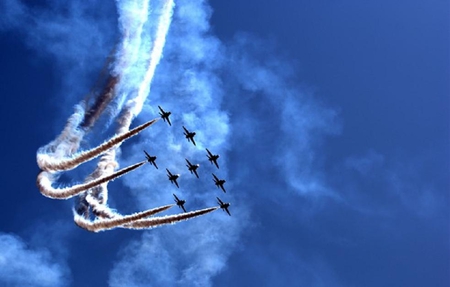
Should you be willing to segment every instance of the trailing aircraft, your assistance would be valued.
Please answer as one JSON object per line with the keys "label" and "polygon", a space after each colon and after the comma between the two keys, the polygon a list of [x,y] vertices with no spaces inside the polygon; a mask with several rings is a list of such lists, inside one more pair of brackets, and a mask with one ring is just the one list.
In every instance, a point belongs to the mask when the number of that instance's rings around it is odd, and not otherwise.
{"label": "trailing aircraft", "polygon": [[199,178],[199,176],[197,172],[197,168],[201,165],[197,164],[194,164],[196,165],[191,164],[189,160],[187,159],[185,159],[187,163],[187,165],[186,165],[191,173],[191,174],[195,174],[196,177]]}
{"label": "trailing aircraft", "polygon": [[162,109],[161,106],[158,106],[158,107],[160,111],[160,113],[159,113],[161,117],[165,122],[166,120],[170,127],[171,125],[171,123],[169,117],[171,114],[171,112],[169,111],[167,112]]}
{"label": "trailing aircraft", "polygon": [[212,174],[214,178],[215,185],[219,188],[220,187],[224,192],[225,194],[226,192],[226,191],[223,186],[223,184],[227,181],[223,179],[219,179],[213,172]]}
{"label": "trailing aircraft", "polygon": [[215,164],[218,169],[219,167],[219,166],[217,162],[217,159],[221,156],[217,154],[213,154],[206,148],[208,160],[211,162],[212,165],[214,163]]}
{"label": "trailing aircraft", "polygon": [[230,217],[231,215],[229,211],[228,208],[230,205],[230,203],[225,203],[218,197],[216,197],[218,201],[218,203],[223,210],[227,212]]}
{"label": "trailing aircraft", "polygon": [[177,186],[178,189],[179,187],[179,186],[177,182],[177,178],[178,179],[180,175],[178,174],[172,174],[166,167],[167,175],[168,177],[171,182]]}
{"label": "trailing aircraft", "polygon": [[157,157],[155,156],[150,156],[144,149],[144,152],[146,156],[147,161],[151,164],[150,165],[156,166],[154,167],[157,169],[158,169],[158,165],[157,167],[155,160],[156,162]]}
{"label": "trailing aircraft", "polygon": [[194,140],[194,136],[197,134],[194,132],[189,132],[183,125],[184,133],[184,134],[187,140],[192,142],[194,145],[195,147],[196,145],[196,144]]}
{"label": "trailing aircraft", "polygon": [[174,194],[173,193],[174,199],[175,201],[178,206],[183,209],[184,212],[186,212],[186,210],[184,206],[185,202],[186,202],[185,200],[181,200]]}

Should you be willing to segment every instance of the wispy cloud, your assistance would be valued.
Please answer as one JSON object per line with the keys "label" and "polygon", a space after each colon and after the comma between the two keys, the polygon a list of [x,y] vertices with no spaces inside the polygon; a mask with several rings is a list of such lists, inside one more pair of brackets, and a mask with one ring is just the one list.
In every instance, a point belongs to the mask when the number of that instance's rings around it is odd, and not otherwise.
{"label": "wispy cloud", "polygon": [[398,212],[407,212],[422,218],[434,217],[443,212],[447,196],[444,190],[442,175],[438,174],[428,175],[428,171],[433,165],[435,158],[422,154],[407,158],[398,154],[387,156],[373,149],[368,149],[366,153],[350,155],[346,158],[329,173],[329,182],[338,193],[342,194],[343,202],[347,203],[352,208],[375,215],[394,216]]}
{"label": "wispy cloud", "polygon": [[68,282],[67,270],[64,266],[60,265],[47,249],[37,248],[29,248],[25,242],[19,237],[12,234],[0,233],[0,284],[3,286],[39,286],[46,287],[67,286]]}
{"label": "wispy cloud", "polygon": [[[173,126],[159,125],[143,133],[139,142],[122,151],[125,163],[141,159],[143,148],[158,156],[158,165],[180,173],[180,194],[187,199],[187,208],[212,202],[219,191],[214,189],[210,172],[215,170],[206,159],[205,147],[222,155],[220,159],[225,163],[218,172],[230,184],[224,200],[231,202],[231,219],[219,213],[196,221],[178,225],[176,229],[155,230],[143,235],[141,239],[125,247],[111,273],[109,282],[113,286],[128,285],[132,286],[157,285],[175,285],[210,286],[212,278],[224,269],[228,258],[239,241],[240,233],[253,224],[250,218],[250,206],[258,203],[259,199],[247,201],[250,196],[279,198],[279,191],[269,191],[270,180],[279,176],[288,184],[281,184],[293,194],[318,197],[329,194],[329,190],[314,169],[321,157],[315,153],[324,136],[339,133],[340,129],[336,111],[318,103],[296,82],[295,68],[286,60],[278,56],[274,47],[266,47],[265,42],[244,34],[239,35],[231,43],[224,43],[210,33],[208,23],[211,11],[204,1],[178,2],[164,52],[164,58],[157,70],[148,102],[141,115],[144,119],[157,114],[157,104],[172,112]],[[162,173],[153,169],[141,169],[123,179],[142,209],[150,205],[167,203],[171,198],[171,186]],[[198,148],[196,149],[182,137],[181,123],[198,132]],[[201,164],[199,170],[200,180],[190,175],[184,165],[184,157]],[[142,269],[144,264],[150,264],[154,268]]]}

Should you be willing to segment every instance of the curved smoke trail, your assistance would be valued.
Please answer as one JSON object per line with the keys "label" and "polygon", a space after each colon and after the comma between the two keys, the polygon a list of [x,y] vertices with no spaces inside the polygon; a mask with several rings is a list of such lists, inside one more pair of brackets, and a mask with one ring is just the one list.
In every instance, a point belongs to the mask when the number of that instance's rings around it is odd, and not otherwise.
{"label": "curved smoke trail", "polygon": [[100,177],[88,182],[81,184],[74,185],[70,187],[62,188],[56,188],[52,187],[53,180],[55,175],[46,171],[42,171],[38,174],[37,181],[37,185],[42,194],[47,197],[55,199],[67,199],[77,195],[91,188],[118,178],[131,171],[138,168],[147,162],[143,161],[127,167],[113,173],[113,174]]}
{"label": "curved smoke trail", "polygon": [[[38,151],[37,160],[38,165],[42,170],[50,172],[67,171],[75,168],[85,162],[97,157],[109,149],[136,135],[156,122],[159,118],[147,122],[127,132],[117,135],[100,145],[89,150],[74,154],[70,158],[62,157],[55,157],[51,154],[46,153],[41,149]],[[65,135],[66,129],[64,129],[62,135],[66,136],[61,141],[65,143],[71,143],[70,139],[73,138],[71,132],[69,135]],[[75,125],[69,122],[66,127],[71,128]],[[78,117],[73,117],[74,119],[78,119]]]}
{"label": "curved smoke trail", "polygon": [[85,229],[90,231],[95,232],[113,229],[122,225],[131,224],[143,218],[159,213],[168,209],[174,206],[174,204],[169,204],[171,205],[167,205],[155,208],[125,216],[117,216],[113,218],[109,219],[98,219],[92,222],[86,219],[75,212],[74,213],[74,220],[77,225]]}
{"label": "curved smoke trail", "polygon": [[[137,163],[116,171],[118,164],[116,156],[123,141],[136,135],[156,122],[158,119],[147,122],[131,130],[130,126],[134,118],[138,116],[150,91],[150,86],[157,66],[162,56],[163,49],[171,21],[174,5],[173,0],[168,0],[163,3],[160,10],[150,12],[149,0],[118,1],[118,7],[123,38],[115,57],[112,70],[107,80],[105,87],[90,106],[83,108],[82,104],[77,105],[73,114],[68,120],[65,127],[57,139],[37,151],[37,163],[41,170],[37,178],[37,186],[44,196],[56,199],[65,199],[80,195],[74,210],[74,220],[77,225],[90,231],[96,232],[119,227],[135,229],[152,228],[161,225],[170,224],[199,216],[214,211],[217,207],[193,211],[185,214],[151,218],[147,217],[166,210],[174,205],[167,205],[129,215],[124,216],[111,210],[107,205],[108,195],[107,183],[143,165],[146,161]],[[111,113],[114,116],[121,111],[117,122],[116,135],[102,144],[89,150],[77,152],[84,136],[94,125],[114,100],[115,104]],[[68,171],[100,155],[96,169],[87,177],[84,183],[64,188],[54,188],[53,185],[58,172]],[[160,14],[154,24],[156,30],[153,39],[146,29],[150,14]],[[91,222],[89,213],[91,209],[96,219]],[[141,53],[148,53],[148,57],[144,55]]]}

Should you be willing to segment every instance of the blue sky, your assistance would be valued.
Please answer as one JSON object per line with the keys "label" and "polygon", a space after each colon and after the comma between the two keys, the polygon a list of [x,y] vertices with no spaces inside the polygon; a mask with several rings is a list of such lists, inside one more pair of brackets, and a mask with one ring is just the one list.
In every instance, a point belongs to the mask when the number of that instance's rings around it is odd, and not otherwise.
{"label": "blue sky", "polygon": [[[148,99],[135,125],[157,116],[156,105],[162,105],[173,112],[173,127],[161,122],[123,145],[119,163],[123,166],[143,160],[142,148],[154,150],[161,165],[182,172],[179,191],[169,184],[163,173],[147,165],[110,184],[110,206],[125,214],[173,202],[171,193],[176,192],[187,200],[186,207],[191,210],[214,205],[216,195],[231,203],[231,218],[219,210],[200,218],[147,231],[116,230],[93,234],[78,228],[72,221],[73,200],[59,201],[43,197],[36,187],[36,149],[52,140],[60,131],[75,105],[89,92],[108,55],[120,36],[115,2],[92,1],[88,4],[61,4],[57,1],[29,1],[8,0],[0,3],[1,76],[0,91],[5,102],[0,106],[3,125],[2,182],[3,197],[0,215],[0,286],[398,286],[448,286],[450,265],[449,163],[450,51],[448,1],[284,1],[205,1],[177,2],[162,61],[157,68]],[[213,148],[222,155],[221,175],[227,179],[227,195],[214,187],[208,175],[214,170],[206,160],[203,147]],[[86,148],[107,138],[111,133],[104,121],[83,143]],[[198,131],[200,147],[194,148],[184,141],[180,127],[187,123]],[[82,180],[96,162],[81,167],[61,179],[61,185]],[[183,168],[186,155],[200,162],[200,180],[194,180]]]}

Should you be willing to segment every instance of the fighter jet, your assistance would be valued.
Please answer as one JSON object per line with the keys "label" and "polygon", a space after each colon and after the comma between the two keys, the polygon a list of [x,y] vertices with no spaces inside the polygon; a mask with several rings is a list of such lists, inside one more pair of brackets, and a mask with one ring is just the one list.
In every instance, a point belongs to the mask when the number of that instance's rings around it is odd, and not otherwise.
{"label": "fighter jet", "polygon": [[217,177],[213,172],[212,174],[214,178],[215,185],[219,188],[220,187],[224,192],[225,194],[226,192],[226,191],[223,186],[223,185],[226,181],[227,180],[217,178]]}
{"label": "fighter jet", "polygon": [[187,165],[186,165],[191,173],[191,174],[195,174],[196,177],[199,178],[199,176],[197,172],[197,168],[201,165],[197,164],[194,164],[196,165],[191,164],[189,160],[187,159],[185,159],[187,163]]}
{"label": "fighter jet", "polygon": [[157,167],[155,160],[158,158],[155,156],[150,156],[144,149],[144,152],[146,156],[147,161],[151,164],[150,165],[156,166],[154,167],[157,169],[158,169],[158,165]]}
{"label": "fighter jet", "polygon": [[218,197],[216,197],[218,201],[218,203],[223,210],[227,212],[230,217],[231,215],[229,211],[228,208],[230,205],[230,203],[225,203]]}
{"label": "fighter jet", "polygon": [[185,137],[194,144],[195,147],[196,145],[196,144],[194,140],[194,136],[197,134],[194,132],[189,132],[183,125],[184,133]]}
{"label": "fighter jet", "polygon": [[179,186],[177,182],[177,178],[178,179],[180,175],[178,174],[172,174],[166,167],[167,175],[168,177],[171,182],[177,186],[178,189],[179,187]]}
{"label": "fighter jet", "polygon": [[217,162],[217,159],[221,156],[217,154],[215,155],[214,155],[206,148],[208,160],[211,162],[212,165],[214,163],[215,164],[218,169],[219,167],[219,166]]}
{"label": "fighter jet", "polygon": [[159,105],[158,107],[160,111],[160,113],[159,113],[162,119],[165,121],[167,120],[167,124],[168,123],[170,127],[171,125],[171,123],[169,117],[171,114],[170,110],[169,112],[164,111]]}
{"label": "fighter jet", "polygon": [[174,194],[173,193],[174,199],[175,201],[178,206],[183,209],[184,212],[186,212],[186,210],[184,206],[185,202],[186,202],[185,200],[181,200]]}

